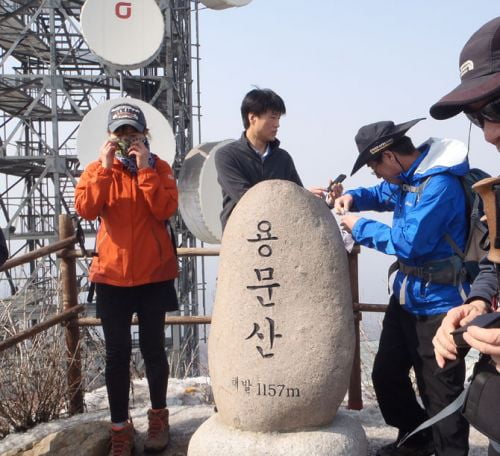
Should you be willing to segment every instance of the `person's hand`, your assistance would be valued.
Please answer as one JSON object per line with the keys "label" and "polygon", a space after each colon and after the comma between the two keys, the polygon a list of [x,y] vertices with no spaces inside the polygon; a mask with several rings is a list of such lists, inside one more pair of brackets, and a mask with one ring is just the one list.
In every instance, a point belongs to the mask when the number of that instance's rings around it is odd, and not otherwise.
{"label": "person's hand", "polygon": [[143,169],[149,167],[149,151],[145,144],[144,144],[142,140],[135,140],[130,144],[128,151],[128,156],[135,156],[138,169]]}
{"label": "person's hand", "polygon": [[490,355],[493,361],[495,362],[497,371],[500,372],[500,328],[481,328],[477,326],[469,326],[463,336],[464,340],[472,347],[484,354]]}
{"label": "person's hand", "polygon": [[108,169],[112,168],[115,153],[117,146],[115,142],[107,140],[101,147],[99,157],[99,161],[101,162],[101,166]]}
{"label": "person's hand", "polygon": [[341,183],[337,183],[333,184],[333,182],[330,178],[328,188],[320,187],[312,187],[308,188],[309,191],[319,198],[324,199],[329,207],[332,208],[335,201],[343,192],[343,187]]}
{"label": "person's hand", "polygon": [[332,203],[343,194],[344,189],[342,183],[338,182],[337,183],[333,183],[330,179],[329,185],[330,191],[327,195],[332,199]]}
{"label": "person's hand", "polygon": [[446,360],[455,360],[457,357],[457,348],[451,332],[469,322],[474,318],[487,312],[487,306],[483,300],[476,300],[469,303],[450,309],[437,331],[432,341],[434,346],[434,351],[437,364],[442,368],[446,365]]}
{"label": "person's hand", "polygon": [[307,189],[309,191],[317,197],[322,198],[320,199],[325,199],[326,195],[327,189],[322,187],[311,187]]}
{"label": "person's hand", "polygon": [[326,201],[329,207],[333,207],[335,202],[343,193],[344,189],[342,184],[340,183],[333,183],[330,179],[329,183],[329,187],[330,191],[326,196]]}
{"label": "person's hand", "polygon": [[353,228],[356,223],[360,218],[360,217],[355,215],[349,214],[350,215],[343,216],[340,221],[340,224],[341,228],[350,233],[351,233]]}
{"label": "person's hand", "polygon": [[353,202],[353,198],[351,194],[346,194],[336,198],[334,204],[335,213],[340,215],[344,215],[345,214],[349,211],[352,206]]}

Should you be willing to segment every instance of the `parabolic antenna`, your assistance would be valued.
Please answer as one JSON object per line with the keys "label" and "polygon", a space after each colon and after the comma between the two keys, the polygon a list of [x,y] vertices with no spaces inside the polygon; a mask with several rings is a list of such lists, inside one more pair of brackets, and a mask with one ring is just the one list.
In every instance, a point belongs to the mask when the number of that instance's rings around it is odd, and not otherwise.
{"label": "parabolic antenna", "polygon": [[108,136],[107,133],[108,113],[112,106],[123,103],[130,103],[138,106],[143,112],[151,135],[150,140],[151,151],[167,162],[171,165],[175,157],[176,146],[175,139],[171,126],[163,114],[154,107],[144,101],[132,98],[115,98],[117,99],[108,100],[100,104],[86,114],[81,123],[78,131],[77,140],[77,152],[81,167],[87,166],[90,162],[98,159],[100,149]]}
{"label": "parabolic antenna", "polygon": [[107,63],[121,69],[127,69],[140,68],[154,59],[161,46],[164,35],[164,18],[160,9],[155,0],[129,0],[125,1],[109,0],[87,0],[82,8],[80,21],[83,35],[89,47],[93,52]]}
{"label": "parabolic antenna", "polygon": [[209,8],[213,9],[218,10],[234,7],[240,7],[249,4],[252,0],[200,0],[202,4]]}
{"label": "parabolic antenna", "polygon": [[222,236],[222,229],[219,217],[222,209],[222,191],[217,179],[217,174],[215,166],[215,156],[218,150],[226,144],[235,141],[231,139],[223,141],[203,143],[193,148],[186,156],[178,177],[179,199],[179,209],[183,219],[190,231],[201,241],[212,244],[219,244]]}

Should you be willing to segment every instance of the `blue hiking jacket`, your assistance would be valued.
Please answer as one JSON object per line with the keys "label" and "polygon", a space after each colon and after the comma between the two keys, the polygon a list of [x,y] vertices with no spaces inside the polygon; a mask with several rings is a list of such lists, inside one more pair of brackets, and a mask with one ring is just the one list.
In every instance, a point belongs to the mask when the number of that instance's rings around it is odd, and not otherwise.
{"label": "blue hiking jacket", "polygon": [[[454,256],[454,251],[444,237],[447,232],[462,250],[465,246],[468,227],[467,223],[465,195],[458,177],[466,174],[469,169],[466,145],[457,140],[431,138],[419,147],[421,154],[408,171],[399,175],[400,180],[405,184],[416,187],[427,181],[421,193],[405,191],[403,185],[392,184],[385,181],[379,185],[368,188],[359,188],[345,192],[353,196],[352,211],[390,211],[394,212],[392,227],[380,222],[364,218],[357,221],[352,230],[353,239],[362,245],[396,257],[408,266],[422,266],[427,262]],[[417,315],[430,315],[444,313],[463,302],[460,286],[429,283],[413,275],[407,275],[405,292],[401,294],[401,288],[406,275],[398,270],[393,285],[393,293],[403,301],[405,310]],[[469,290],[469,284],[464,283],[463,290],[466,294]]]}

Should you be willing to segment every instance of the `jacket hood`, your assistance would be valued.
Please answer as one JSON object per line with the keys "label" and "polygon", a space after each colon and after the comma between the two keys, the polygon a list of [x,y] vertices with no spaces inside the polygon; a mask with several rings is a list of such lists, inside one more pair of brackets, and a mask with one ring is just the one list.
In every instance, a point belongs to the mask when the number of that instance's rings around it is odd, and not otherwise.
{"label": "jacket hood", "polygon": [[469,171],[468,152],[467,146],[462,142],[454,139],[440,138],[430,138],[419,147],[419,149],[429,148],[422,160],[417,163],[414,171],[410,170],[409,175],[413,174],[412,179],[419,179],[444,172],[448,172],[457,176],[463,176]]}

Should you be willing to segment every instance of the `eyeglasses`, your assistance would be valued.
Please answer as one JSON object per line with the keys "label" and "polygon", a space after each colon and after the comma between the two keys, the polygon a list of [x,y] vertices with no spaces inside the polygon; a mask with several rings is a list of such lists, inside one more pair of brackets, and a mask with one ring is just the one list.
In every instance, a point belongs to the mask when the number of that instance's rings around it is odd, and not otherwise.
{"label": "eyeglasses", "polygon": [[467,117],[472,123],[480,128],[484,128],[484,121],[486,120],[491,122],[500,123],[500,97],[483,106],[480,110],[474,111],[469,111],[463,110]]}

